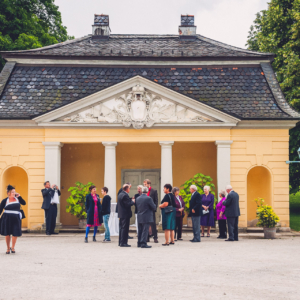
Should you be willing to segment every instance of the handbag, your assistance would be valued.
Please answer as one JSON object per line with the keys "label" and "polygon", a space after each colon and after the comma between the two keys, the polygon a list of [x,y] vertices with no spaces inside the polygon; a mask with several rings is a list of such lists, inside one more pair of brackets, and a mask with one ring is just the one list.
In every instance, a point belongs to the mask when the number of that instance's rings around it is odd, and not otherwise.
{"label": "handbag", "polygon": [[209,212],[209,210],[203,210],[202,213],[203,211],[203,215],[210,213]]}
{"label": "handbag", "polygon": [[26,217],[23,209],[21,207],[20,212],[22,216],[21,220],[22,219],[25,219]]}
{"label": "handbag", "polygon": [[[170,206],[165,207],[165,213],[167,214],[173,212],[174,209],[172,205],[168,205]],[[172,203],[170,195],[168,194],[170,199],[170,203]]]}

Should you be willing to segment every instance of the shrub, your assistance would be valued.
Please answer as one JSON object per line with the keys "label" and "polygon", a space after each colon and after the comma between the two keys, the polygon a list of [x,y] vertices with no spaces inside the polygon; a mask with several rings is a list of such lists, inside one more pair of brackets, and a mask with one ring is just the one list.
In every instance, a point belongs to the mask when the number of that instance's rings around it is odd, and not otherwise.
{"label": "shrub", "polygon": [[259,227],[263,227],[272,228],[276,226],[276,225],[280,220],[278,216],[276,215],[271,206],[267,205],[263,205],[264,201],[264,199],[260,198],[256,198],[255,201],[257,205],[257,208],[256,215],[258,219],[258,223],[255,225]]}
{"label": "shrub", "polygon": [[89,187],[94,184],[91,182],[85,185],[79,182],[75,182],[76,187],[71,187],[67,190],[72,193],[71,194],[69,198],[66,200],[69,205],[66,206],[66,212],[70,213],[79,219],[86,219],[87,216],[86,211],[85,204],[86,196],[89,192]]}
{"label": "shrub", "polygon": [[[185,211],[189,213],[189,202],[191,198],[190,187],[191,185],[195,185],[198,187],[198,191],[200,194],[204,194],[203,189],[205,185],[210,186],[210,191],[214,196],[215,197],[215,185],[212,183],[213,179],[209,176],[203,175],[205,174],[198,173],[191,178],[181,185],[181,187],[183,187],[180,191],[180,195],[181,195],[185,203]],[[217,201],[216,197],[214,203],[214,209]]]}
{"label": "shrub", "polygon": [[289,196],[290,202],[290,212],[293,213],[300,213],[300,191],[298,191],[298,192],[294,194],[290,194],[290,198]]}

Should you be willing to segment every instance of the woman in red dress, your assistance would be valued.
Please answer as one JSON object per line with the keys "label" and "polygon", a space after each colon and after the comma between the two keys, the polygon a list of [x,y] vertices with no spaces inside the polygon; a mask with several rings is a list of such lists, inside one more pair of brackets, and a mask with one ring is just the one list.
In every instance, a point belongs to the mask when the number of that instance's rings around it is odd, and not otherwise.
{"label": "woman in red dress", "polygon": [[86,203],[85,203],[87,215],[87,225],[86,230],[85,243],[88,243],[88,236],[90,229],[90,227],[94,227],[94,230],[93,241],[96,242],[96,235],[98,228],[103,222],[102,212],[102,208],[99,195],[97,194],[96,193],[96,186],[93,185],[89,187],[90,194],[86,195]]}

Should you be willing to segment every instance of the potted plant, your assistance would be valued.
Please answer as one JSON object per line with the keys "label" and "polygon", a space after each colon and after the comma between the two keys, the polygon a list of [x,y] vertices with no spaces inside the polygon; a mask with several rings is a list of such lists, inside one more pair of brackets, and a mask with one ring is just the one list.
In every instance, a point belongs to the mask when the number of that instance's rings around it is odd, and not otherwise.
{"label": "potted plant", "polygon": [[72,193],[71,194],[69,198],[66,200],[68,204],[66,207],[66,212],[70,213],[79,219],[79,228],[82,229],[86,227],[86,219],[87,217],[85,205],[86,196],[89,192],[89,187],[94,184],[91,182],[85,185],[79,182],[75,182],[75,187],[71,187],[67,190]]}
{"label": "potted plant", "polygon": [[[201,173],[197,173],[191,178],[185,182],[181,185],[182,189],[180,190],[180,194],[182,197],[185,203],[185,210],[188,214],[189,212],[189,202],[191,198],[190,187],[192,185],[196,185],[200,194],[204,194],[203,189],[205,185],[210,186],[210,191],[215,197],[215,185],[212,183],[213,179],[209,176],[207,176]],[[188,217],[187,220],[187,227],[192,227],[192,221],[190,217]],[[216,198],[215,201],[216,203]]]}
{"label": "potted plant", "polygon": [[263,226],[264,234],[264,238],[267,239],[272,239],[276,238],[276,225],[279,221],[279,217],[276,215],[271,206],[262,204],[264,203],[264,199],[260,198],[256,198],[255,201],[257,205],[257,209],[256,214],[258,221],[259,222],[255,225],[262,228]]}

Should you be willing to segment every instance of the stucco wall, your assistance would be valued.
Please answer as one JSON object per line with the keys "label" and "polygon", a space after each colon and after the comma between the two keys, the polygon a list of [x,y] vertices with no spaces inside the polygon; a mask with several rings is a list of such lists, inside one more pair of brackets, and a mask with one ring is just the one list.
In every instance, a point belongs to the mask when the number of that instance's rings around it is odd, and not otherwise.
{"label": "stucco wall", "polygon": [[[40,209],[42,201],[41,191],[44,180],[44,147],[41,141],[58,141],[65,144],[62,150],[62,173],[63,199],[68,186],[73,185],[76,180],[83,180],[88,172],[97,185],[102,186],[104,173],[103,165],[104,155],[104,147],[100,142],[105,141],[118,141],[117,152],[117,190],[121,184],[121,169],[138,168],[142,165],[143,157],[136,154],[143,152],[149,158],[145,168],[160,168],[160,150],[159,141],[171,140],[175,142],[173,149],[173,171],[174,185],[179,185],[199,170],[207,174],[211,171],[215,173],[211,176],[216,178],[216,161],[212,159],[216,156],[215,140],[234,140],[231,149],[231,182],[234,188],[240,195],[241,216],[240,223],[242,227],[247,225],[247,175],[250,169],[256,166],[266,167],[270,171],[272,180],[272,203],[281,220],[281,226],[289,226],[289,169],[285,162],[288,158],[288,130],[275,129],[271,130],[257,129],[147,129],[140,130],[127,129],[0,129],[0,166],[1,182],[3,182],[3,171],[12,166],[21,166],[28,175],[28,226],[32,228],[39,227],[44,221],[44,212]],[[3,183],[0,187],[3,190]],[[76,151],[74,147],[78,147]]]}

